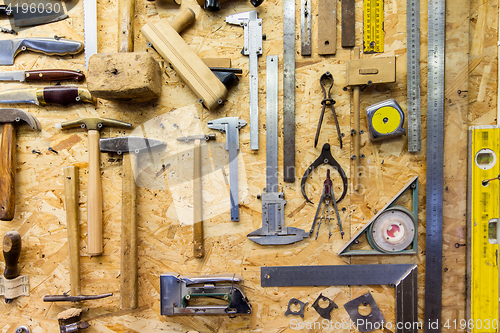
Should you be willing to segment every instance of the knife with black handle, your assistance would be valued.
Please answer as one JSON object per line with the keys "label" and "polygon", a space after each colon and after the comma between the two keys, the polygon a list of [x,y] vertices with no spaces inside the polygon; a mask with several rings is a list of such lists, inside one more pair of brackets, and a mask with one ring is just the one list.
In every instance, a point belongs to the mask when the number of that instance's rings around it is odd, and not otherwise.
{"label": "knife with black handle", "polygon": [[83,43],[76,41],[67,39],[35,38],[17,38],[15,39],[4,40],[0,41],[0,65],[13,65],[15,56],[22,51],[31,51],[43,53],[49,55],[67,55],[79,53],[83,50]]}

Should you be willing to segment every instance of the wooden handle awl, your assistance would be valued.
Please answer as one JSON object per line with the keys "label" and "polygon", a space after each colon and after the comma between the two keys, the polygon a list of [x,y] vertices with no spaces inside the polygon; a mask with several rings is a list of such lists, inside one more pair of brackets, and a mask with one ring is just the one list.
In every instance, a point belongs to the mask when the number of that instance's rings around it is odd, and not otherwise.
{"label": "wooden handle awl", "polygon": [[13,124],[7,123],[3,125],[2,139],[0,145],[0,220],[9,221],[14,218],[15,208],[15,181],[16,147],[16,134]]}

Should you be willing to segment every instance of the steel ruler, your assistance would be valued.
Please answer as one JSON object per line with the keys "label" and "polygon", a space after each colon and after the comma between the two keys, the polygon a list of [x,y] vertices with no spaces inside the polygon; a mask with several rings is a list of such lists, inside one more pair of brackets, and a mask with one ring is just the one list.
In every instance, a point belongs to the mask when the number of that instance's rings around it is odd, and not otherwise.
{"label": "steel ruler", "polygon": [[364,0],[363,5],[363,53],[380,53],[384,52],[384,4],[383,0]]}
{"label": "steel ruler", "polygon": [[[440,332],[441,323],[441,307],[442,295],[441,291],[442,279],[442,262],[443,198],[443,141],[444,122],[445,36],[445,0],[429,0],[428,7],[428,61],[427,102],[427,179],[426,202],[426,253],[425,298],[424,332]],[[429,323],[438,323],[430,327]]]}
{"label": "steel ruler", "polygon": [[[474,126],[469,129],[468,211],[468,236],[467,249],[468,253],[467,268],[467,319],[473,322],[470,332],[498,332],[498,327],[499,313],[499,270],[498,255],[499,247],[497,234],[499,230],[498,226],[500,194],[500,181],[498,177],[500,173],[500,126]],[[483,181],[493,179],[486,183]]]}
{"label": "steel ruler", "polygon": [[407,103],[408,125],[408,152],[417,152],[421,150],[421,121],[420,98],[420,21],[420,0],[407,0]]}
{"label": "steel ruler", "polygon": [[284,142],[283,146],[284,158],[284,182],[295,182],[295,0],[283,0],[283,73],[284,77],[283,82],[283,120]]}

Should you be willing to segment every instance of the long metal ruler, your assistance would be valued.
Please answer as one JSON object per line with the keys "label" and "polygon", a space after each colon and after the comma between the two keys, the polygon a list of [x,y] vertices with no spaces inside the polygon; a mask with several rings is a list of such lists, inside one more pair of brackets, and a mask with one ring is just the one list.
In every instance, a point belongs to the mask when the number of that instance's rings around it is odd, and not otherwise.
{"label": "long metal ruler", "polygon": [[498,222],[500,210],[499,204],[500,196],[500,182],[497,177],[500,173],[500,126],[473,126],[469,130],[468,198],[467,249],[468,253],[467,268],[467,322],[472,321],[469,332],[499,332],[498,325],[487,324],[498,322],[499,318],[499,264],[498,260],[499,244],[498,234],[500,230]]}
{"label": "long metal ruler", "polygon": [[[427,180],[426,203],[426,254],[425,299],[424,332],[441,332],[442,273],[443,189],[443,147],[444,117],[445,43],[445,0],[429,0],[428,7],[428,61],[427,102]],[[430,323],[437,323],[437,325],[430,325]]]}
{"label": "long metal ruler", "polygon": [[407,103],[408,125],[408,152],[417,152],[421,150],[421,121],[420,98],[420,14],[420,0],[407,0]]}
{"label": "long metal ruler", "polygon": [[283,129],[284,145],[283,143],[284,179],[285,182],[295,182],[295,0],[283,0],[283,73],[284,77],[283,82]]}
{"label": "long metal ruler", "polygon": [[363,5],[363,53],[380,53],[384,52],[384,4],[383,0],[364,0]]}

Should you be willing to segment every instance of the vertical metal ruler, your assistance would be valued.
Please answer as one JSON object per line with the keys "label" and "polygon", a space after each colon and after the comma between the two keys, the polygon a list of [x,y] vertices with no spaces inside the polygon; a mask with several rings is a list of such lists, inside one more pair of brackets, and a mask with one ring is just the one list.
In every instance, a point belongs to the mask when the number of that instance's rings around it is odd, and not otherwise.
{"label": "vertical metal ruler", "polygon": [[283,120],[284,142],[283,146],[284,158],[284,182],[295,182],[295,0],[283,0],[283,73],[284,77],[283,82]]}
{"label": "vertical metal ruler", "polygon": [[363,5],[363,53],[380,53],[384,52],[384,4],[383,0],[364,0]]}
{"label": "vertical metal ruler", "polygon": [[469,328],[468,332],[495,333],[499,332],[498,325],[488,324],[498,322],[499,318],[499,264],[498,260],[499,244],[498,233],[500,229],[498,223],[499,215],[500,182],[497,177],[500,173],[500,126],[474,126],[469,128],[468,198],[467,249],[467,322],[473,323]]}
{"label": "vertical metal ruler", "polygon": [[421,150],[421,121],[420,98],[420,21],[420,0],[407,0],[407,103],[408,125],[408,152],[417,152]]}
{"label": "vertical metal ruler", "polygon": [[428,5],[428,61],[427,102],[427,180],[426,203],[426,256],[424,332],[441,332],[442,273],[443,189],[443,150],[444,114],[445,46],[445,0],[429,0]]}

